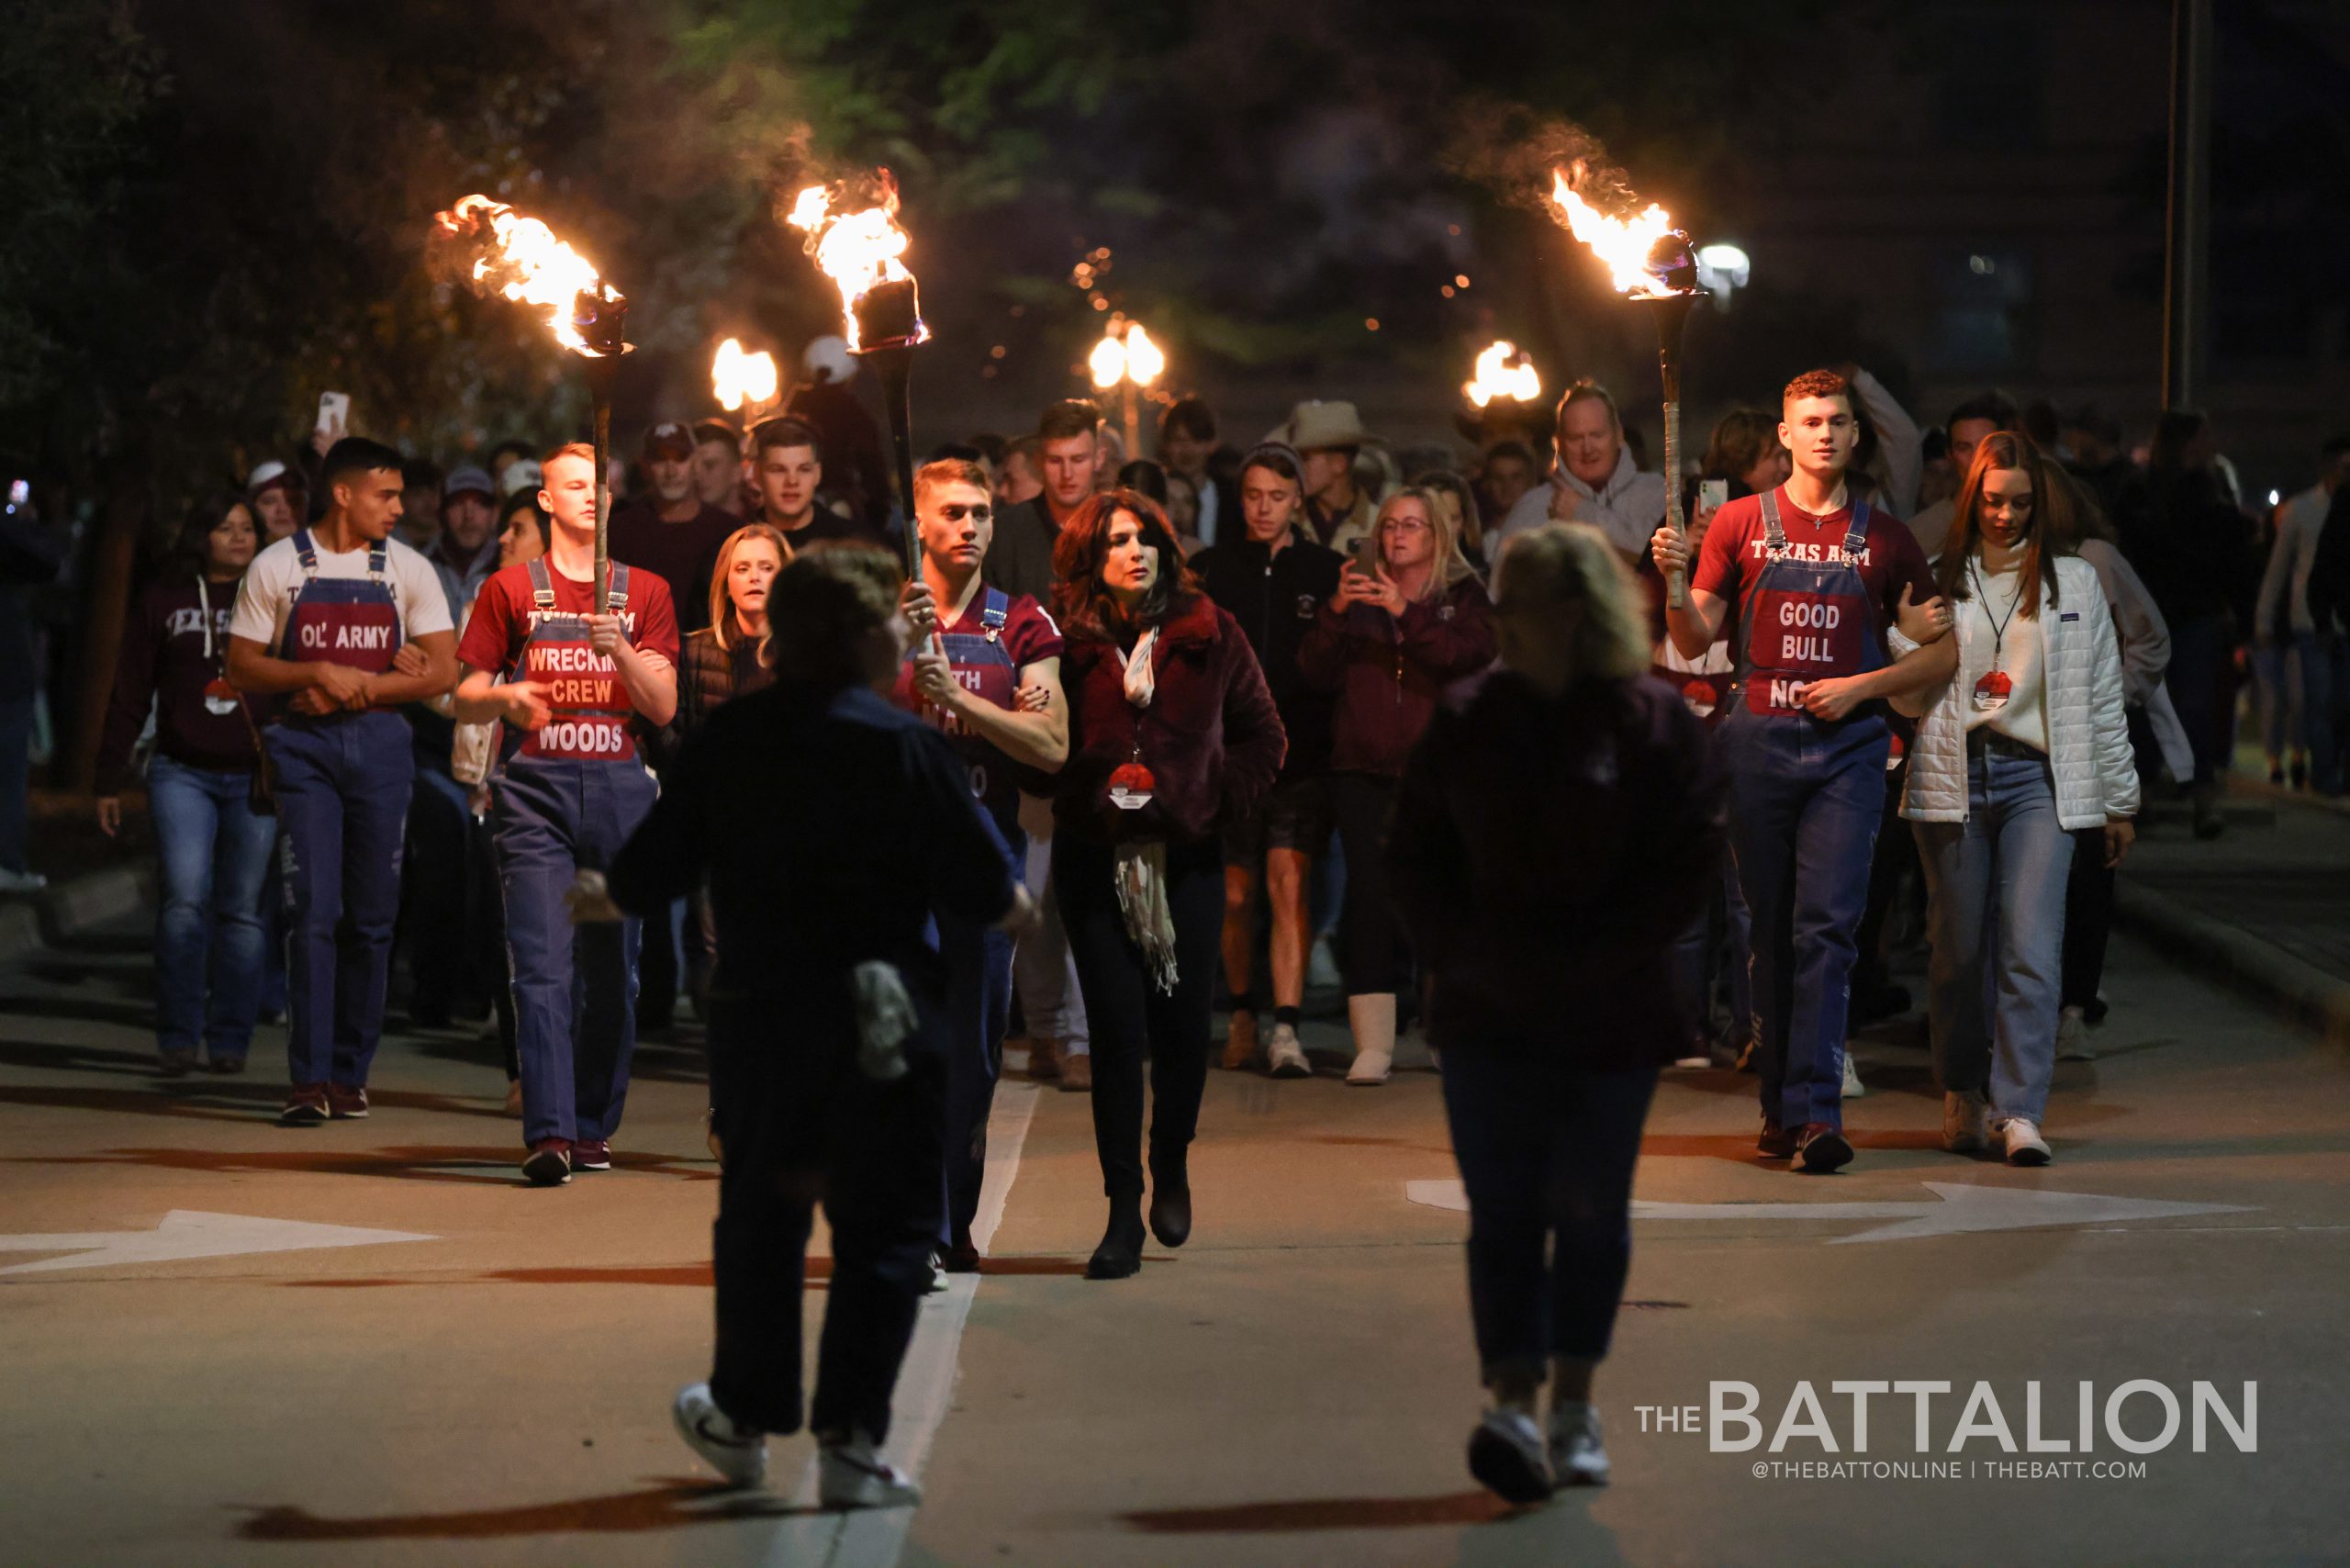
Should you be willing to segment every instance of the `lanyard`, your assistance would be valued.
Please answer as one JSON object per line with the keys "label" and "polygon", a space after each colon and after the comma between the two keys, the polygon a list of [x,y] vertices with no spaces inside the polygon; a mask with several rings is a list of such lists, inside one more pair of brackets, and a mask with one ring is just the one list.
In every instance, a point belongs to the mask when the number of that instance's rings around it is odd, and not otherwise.
{"label": "lanyard", "polygon": [[204,656],[208,664],[214,660],[214,626],[209,603],[207,580],[200,571],[196,577],[199,592],[200,613],[204,641]]}
{"label": "lanyard", "polygon": [[1992,617],[1987,592],[1977,568],[1977,561],[1971,558],[1968,563],[1969,574],[1978,599],[1983,603],[1986,618],[1993,618],[1995,632],[1992,669],[1996,672],[2003,668],[2004,639],[2005,629],[2012,621],[2020,607],[2021,597],[2030,584],[2024,580],[2020,563],[2018,567],[2019,582],[2005,616]]}

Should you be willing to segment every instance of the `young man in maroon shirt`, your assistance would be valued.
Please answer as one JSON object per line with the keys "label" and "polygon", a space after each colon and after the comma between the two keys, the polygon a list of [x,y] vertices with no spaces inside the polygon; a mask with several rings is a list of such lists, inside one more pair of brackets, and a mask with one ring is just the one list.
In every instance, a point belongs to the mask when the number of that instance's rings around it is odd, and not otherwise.
{"label": "young man in maroon shirt", "polygon": [[456,716],[463,722],[503,722],[509,729],[504,756],[493,782],[493,815],[512,963],[528,1179],[536,1186],[565,1183],[574,1170],[610,1170],[610,1141],[621,1120],[636,1028],[637,920],[573,929],[563,898],[581,869],[604,870],[652,808],[657,790],[640,754],[637,731],[666,724],[675,714],[677,635],[668,588],[655,574],[611,562],[610,606],[599,607],[593,580],[596,496],[593,448],[574,442],[546,456],[540,500],[553,520],[548,554],[499,571],[484,584],[460,646]]}
{"label": "young man in maroon shirt", "polygon": [[[1841,1094],[1851,970],[1884,801],[1890,733],[1880,700],[1936,686],[1956,667],[1950,618],[1915,538],[1898,520],[1850,497],[1845,476],[1858,438],[1851,389],[1842,376],[1823,369],[1796,377],[1785,391],[1779,437],[1793,455],[1793,473],[1774,490],[1728,503],[1713,516],[1682,606],[1667,610],[1666,631],[1684,657],[1697,658],[1720,636],[1734,607],[1738,678],[1718,740],[1732,779],[1730,838],[1741,888],[1751,913],[1751,970],[1764,1126],[1757,1148],[1816,1172],[1841,1168],[1853,1152],[1841,1131]],[[1666,525],[1651,541],[1654,565],[1667,576],[1691,566],[1686,539]],[[1888,658],[1886,631],[1895,626],[1919,647],[1897,662]]]}

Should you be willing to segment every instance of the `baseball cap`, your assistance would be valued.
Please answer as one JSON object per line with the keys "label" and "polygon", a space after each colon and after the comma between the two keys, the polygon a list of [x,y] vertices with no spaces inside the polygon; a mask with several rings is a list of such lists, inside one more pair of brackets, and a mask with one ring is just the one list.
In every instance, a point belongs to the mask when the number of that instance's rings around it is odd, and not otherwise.
{"label": "baseball cap", "polygon": [[296,482],[285,463],[276,460],[267,460],[256,465],[247,476],[245,488],[248,495],[256,497],[271,487],[287,486]]}
{"label": "baseball cap", "polygon": [[489,498],[494,502],[497,498],[495,484],[486,470],[475,465],[464,465],[451,472],[444,482],[442,492],[444,499],[462,494],[476,494]]}
{"label": "baseball cap", "polygon": [[686,458],[692,457],[695,445],[693,435],[685,424],[672,421],[655,424],[648,431],[643,442],[643,454],[645,457],[665,454]]}

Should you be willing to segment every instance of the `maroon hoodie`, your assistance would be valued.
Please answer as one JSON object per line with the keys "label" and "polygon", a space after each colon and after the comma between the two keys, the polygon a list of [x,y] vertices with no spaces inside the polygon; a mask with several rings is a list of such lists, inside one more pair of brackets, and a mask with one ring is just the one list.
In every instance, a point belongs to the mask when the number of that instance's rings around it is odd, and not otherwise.
{"label": "maroon hoodie", "polygon": [[1332,768],[1396,778],[1403,776],[1406,760],[1448,687],[1487,669],[1495,659],[1497,636],[1492,602],[1482,582],[1471,574],[1433,599],[1409,602],[1400,618],[1375,605],[1326,602],[1297,655],[1307,682],[1337,694],[1333,730]]}
{"label": "maroon hoodie", "polygon": [[[1057,821],[1082,837],[1103,843],[1148,838],[1196,841],[1209,837],[1225,817],[1249,812],[1270,786],[1281,767],[1287,743],[1277,710],[1247,636],[1229,614],[1200,595],[1164,623],[1153,651],[1155,697],[1148,710],[1136,710],[1125,696],[1120,652],[1108,642],[1068,633],[1061,675],[1070,707],[1070,754],[1055,787]],[[1153,799],[1139,810],[1123,810],[1108,799],[1112,771],[1133,759],[1138,741],[1143,763],[1154,776]]]}
{"label": "maroon hoodie", "polygon": [[247,718],[234,708],[218,714],[207,707],[206,687],[221,676],[228,644],[228,628],[238,584],[207,584],[213,619],[208,656],[196,579],[190,574],[164,579],[147,589],[126,626],[98,754],[97,792],[117,794],[130,778],[132,753],[151,703],[156,712],[158,753],[190,767],[218,772],[251,773],[257,756]]}

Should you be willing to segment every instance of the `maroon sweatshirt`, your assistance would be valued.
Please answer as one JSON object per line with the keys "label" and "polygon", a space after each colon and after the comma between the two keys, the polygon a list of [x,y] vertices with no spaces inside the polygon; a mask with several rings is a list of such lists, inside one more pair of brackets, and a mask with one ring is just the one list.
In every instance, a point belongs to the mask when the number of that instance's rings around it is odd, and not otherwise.
{"label": "maroon sweatshirt", "polygon": [[238,584],[207,584],[213,622],[208,656],[197,584],[191,574],[175,576],[151,586],[143,595],[126,626],[97,759],[97,792],[116,794],[132,778],[131,756],[151,704],[156,708],[158,753],[190,767],[219,772],[251,773],[257,756],[247,719],[233,708],[220,714],[207,710],[205,688],[221,676],[227,650],[229,623]]}
{"label": "maroon sweatshirt", "polygon": [[1298,662],[1307,682],[1337,695],[1331,768],[1397,778],[1448,687],[1486,669],[1494,660],[1497,646],[1494,608],[1483,586],[1472,574],[1433,600],[1408,602],[1403,616],[1393,617],[1376,605],[1326,603],[1299,650]]}

